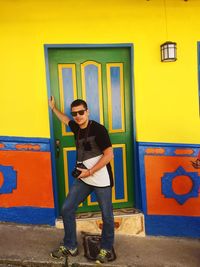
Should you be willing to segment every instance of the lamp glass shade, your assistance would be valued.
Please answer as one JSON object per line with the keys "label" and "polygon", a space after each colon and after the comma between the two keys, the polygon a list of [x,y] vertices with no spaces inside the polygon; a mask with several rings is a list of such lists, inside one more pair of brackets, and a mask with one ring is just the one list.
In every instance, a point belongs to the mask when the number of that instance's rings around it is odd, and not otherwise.
{"label": "lamp glass shade", "polygon": [[161,61],[164,62],[170,62],[175,61],[177,60],[176,51],[176,43],[174,42],[166,42],[161,45]]}

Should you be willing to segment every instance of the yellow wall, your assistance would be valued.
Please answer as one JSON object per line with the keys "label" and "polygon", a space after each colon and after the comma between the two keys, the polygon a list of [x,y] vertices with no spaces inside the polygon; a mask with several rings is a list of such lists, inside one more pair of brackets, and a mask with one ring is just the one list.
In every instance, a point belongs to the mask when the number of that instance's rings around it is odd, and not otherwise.
{"label": "yellow wall", "polygon": [[[198,98],[197,43],[200,39],[199,31],[200,27],[200,0],[187,1],[181,0],[103,0],[99,1],[89,0],[20,0],[16,1],[10,0],[0,0],[0,51],[1,55],[0,74],[1,92],[0,103],[0,135],[11,136],[40,137],[49,137],[49,122],[44,52],[44,44],[98,43],[134,43],[134,69],[136,116],[137,141],[188,143],[200,143],[200,132]],[[178,61],[173,63],[160,63],[160,44],[168,40],[175,41],[178,47]]]}

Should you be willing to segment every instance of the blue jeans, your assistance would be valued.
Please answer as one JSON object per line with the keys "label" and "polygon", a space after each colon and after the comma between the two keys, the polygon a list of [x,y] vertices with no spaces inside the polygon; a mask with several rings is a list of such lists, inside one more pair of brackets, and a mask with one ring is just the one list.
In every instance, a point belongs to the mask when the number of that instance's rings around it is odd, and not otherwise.
{"label": "blue jeans", "polygon": [[103,226],[101,237],[101,248],[111,250],[114,242],[114,221],[112,203],[112,187],[96,187],[88,185],[80,180],[76,179],[70,190],[64,203],[62,208],[61,213],[63,219],[65,235],[64,236],[64,246],[70,249],[73,249],[77,247],[76,224],[75,213],[80,203],[84,201],[86,197],[94,191],[96,195],[102,214]]}

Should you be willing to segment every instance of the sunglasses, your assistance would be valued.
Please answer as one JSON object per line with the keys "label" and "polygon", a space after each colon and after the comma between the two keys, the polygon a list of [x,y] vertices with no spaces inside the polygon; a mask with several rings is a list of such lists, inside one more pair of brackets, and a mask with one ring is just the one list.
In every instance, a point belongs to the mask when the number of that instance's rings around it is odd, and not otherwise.
{"label": "sunglasses", "polygon": [[76,117],[78,113],[80,115],[84,115],[84,114],[86,110],[78,110],[80,111],[72,112],[71,111],[71,115],[74,117]]}

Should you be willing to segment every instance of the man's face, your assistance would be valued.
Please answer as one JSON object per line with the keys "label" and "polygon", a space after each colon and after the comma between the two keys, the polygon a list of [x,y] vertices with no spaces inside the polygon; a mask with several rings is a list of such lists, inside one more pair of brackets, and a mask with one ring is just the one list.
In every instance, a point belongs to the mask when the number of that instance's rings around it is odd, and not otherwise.
{"label": "man's face", "polygon": [[89,118],[89,111],[85,109],[83,105],[79,105],[79,106],[74,107],[73,106],[71,111],[73,118],[77,124],[81,127],[83,127],[83,128],[87,126]]}

